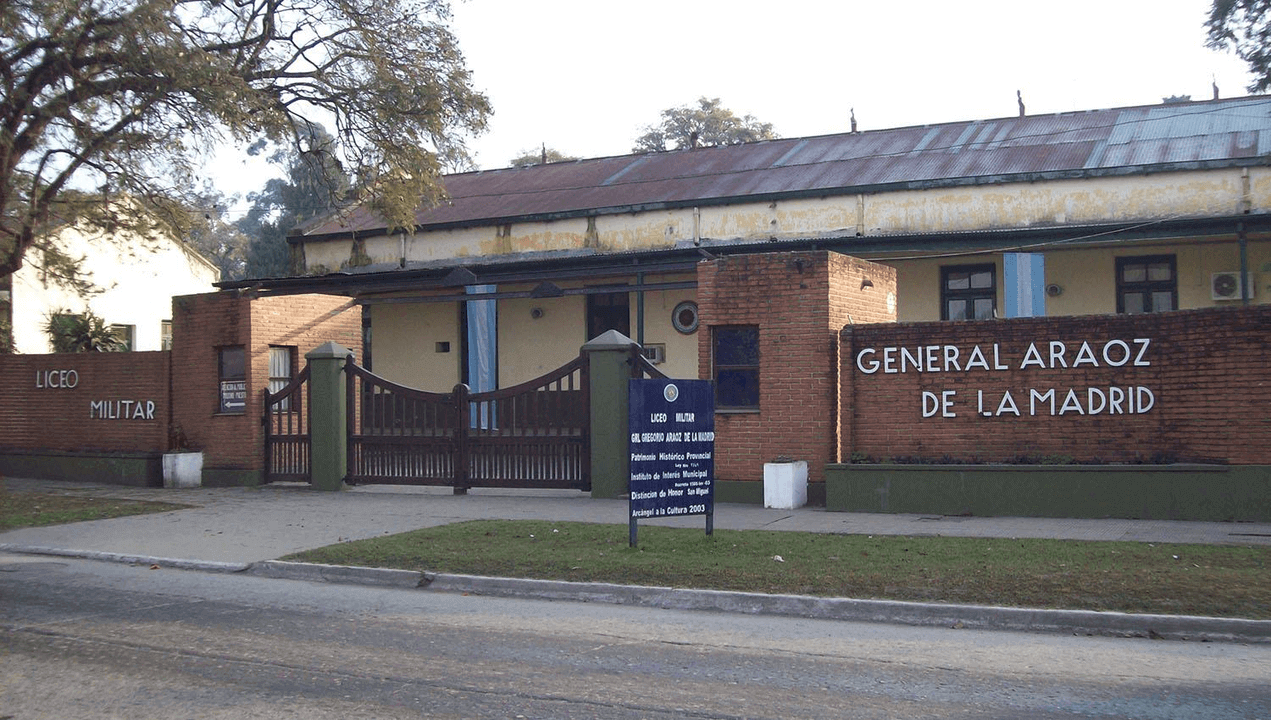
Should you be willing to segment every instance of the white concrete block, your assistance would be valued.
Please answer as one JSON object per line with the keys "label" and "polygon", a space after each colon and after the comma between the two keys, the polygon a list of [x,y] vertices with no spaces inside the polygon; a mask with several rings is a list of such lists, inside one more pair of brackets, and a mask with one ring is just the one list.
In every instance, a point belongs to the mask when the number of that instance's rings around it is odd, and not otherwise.
{"label": "white concrete block", "polygon": [[192,488],[201,487],[203,459],[203,452],[181,452],[179,453],[165,453],[162,458],[164,483],[164,488]]}
{"label": "white concrete block", "polygon": [[790,462],[766,463],[764,467],[764,504],[765,508],[790,509],[801,507],[807,504],[807,461],[794,461]]}

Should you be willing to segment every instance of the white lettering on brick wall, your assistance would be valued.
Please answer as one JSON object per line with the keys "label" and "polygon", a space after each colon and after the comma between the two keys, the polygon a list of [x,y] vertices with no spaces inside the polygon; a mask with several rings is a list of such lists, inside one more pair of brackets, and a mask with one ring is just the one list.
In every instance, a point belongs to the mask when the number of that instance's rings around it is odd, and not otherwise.
{"label": "white lettering on brick wall", "polygon": [[156,405],[153,400],[95,400],[90,402],[90,419],[127,420],[154,420]]}
{"label": "white lettering on brick wall", "polygon": [[[1083,370],[1087,368],[1134,368],[1151,366],[1148,351],[1152,342],[1150,338],[1134,338],[1130,340],[1115,339],[1099,342],[1034,341],[1018,356],[1009,356],[998,343],[966,347],[952,344],[873,347],[862,348],[855,356],[856,369],[864,375],[918,373],[964,373],[972,371]],[[987,417],[1134,415],[1147,413],[1156,406],[1156,396],[1149,387],[1137,385],[1111,385],[1106,387],[1051,387],[1010,390],[972,390],[963,392],[963,399],[958,399],[959,390],[920,391],[922,418],[957,418],[959,405]]]}
{"label": "white lettering on brick wall", "polygon": [[67,370],[36,370],[35,389],[73,389],[79,384],[79,378],[76,370],[71,369]]}

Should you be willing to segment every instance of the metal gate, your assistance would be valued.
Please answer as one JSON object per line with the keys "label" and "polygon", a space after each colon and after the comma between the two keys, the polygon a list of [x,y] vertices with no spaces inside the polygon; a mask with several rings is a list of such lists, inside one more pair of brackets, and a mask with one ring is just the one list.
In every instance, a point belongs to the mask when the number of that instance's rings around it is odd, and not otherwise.
{"label": "metal gate", "polygon": [[473,394],[462,383],[449,393],[432,393],[402,386],[375,375],[349,360],[346,365],[348,416],[347,483],[452,485],[458,493],[472,487],[533,488],[564,488],[591,490],[587,357],[583,355],[566,365],[535,380],[501,390]]}
{"label": "metal gate", "polygon": [[289,384],[272,394],[267,388],[264,392],[264,411],[262,421],[264,428],[265,468],[264,482],[287,481],[311,482],[311,447],[309,427],[309,368],[307,364]]}

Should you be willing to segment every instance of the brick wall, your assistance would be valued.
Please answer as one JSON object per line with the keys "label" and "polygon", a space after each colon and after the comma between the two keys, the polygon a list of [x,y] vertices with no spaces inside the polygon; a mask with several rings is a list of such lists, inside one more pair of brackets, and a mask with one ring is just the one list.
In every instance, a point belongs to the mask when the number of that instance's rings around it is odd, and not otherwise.
{"label": "brick wall", "polygon": [[[318,295],[304,295],[250,299],[229,292],[177,297],[173,302],[173,385],[174,423],[191,447],[203,450],[205,472],[259,474],[263,467],[262,391],[269,386],[269,348],[276,345],[296,347],[298,369],[304,365],[304,354],[327,341],[335,341],[361,356],[361,311],[347,298]],[[219,413],[218,348],[242,344],[246,353],[246,407],[243,413]]]}
{"label": "brick wall", "polygon": [[[1130,316],[1090,316],[845,327],[842,333],[841,368],[844,451],[877,459],[912,459],[925,461],[994,462],[1016,459],[1070,459],[1081,462],[1213,462],[1237,464],[1271,464],[1271,336],[1271,307],[1257,306]],[[924,366],[921,372],[913,364],[920,354]],[[1054,406],[1045,394],[1054,389]],[[884,365],[890,347],[891,368]]]}
{"label": "brick wall", "polygon": [[162,452],[167,446],[167,432],[170,408],[168,382],[169,352],[120,353],[20,355],[0,355],[0,376],[5,377],[5,389],[0,406],[0,449],[12,451],[101,452]]}
{"label": "brick wall", "polygon": [[699,377],[712,378],[712,327],[732,325],[758,325],[760,347],[760,406],[757,412],[717,412],[715,467],[717,480],[763,480],[763,464],[781,456],[809,462],[809,480],[822,481],[825,463],[837,460],[839,425],[837,409],[837,333],[843,325],[853,322],[880,322],[894,319],[895,269],[825,251],[732,256],[698,264],[699,342]]}

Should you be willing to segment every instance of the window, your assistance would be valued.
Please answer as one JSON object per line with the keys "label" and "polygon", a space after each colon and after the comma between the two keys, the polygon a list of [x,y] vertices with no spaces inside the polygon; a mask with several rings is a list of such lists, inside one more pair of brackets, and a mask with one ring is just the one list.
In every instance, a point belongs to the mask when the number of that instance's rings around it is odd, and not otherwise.
{"label": "window", "polygon": [[243,346],[227,346],[218,348],[219,412],[226,414],[243,414],[246,410],[246,375],[245,354]]}
{"label": "window", "polygon": [[591,294],[587,295],[587,340],[593,339],[611,329],[630,337],[630,314],[628,292],[619,292]]}
{"label": "window", "polygon": [[1177,309],[1177,284],[1175,256],[1171,255],[1153,256],[1123,257],[1116,260],[1117,290],[1117,312],[1128,314],[1171,311]]}
{"label": "window", "polygon": [[[288,346],[270,346],[269,351],[269,393],[275,393],[285,388],[295,375],[297,348]],[[290,410],[290,398],[285,398],[274,406],[277,410],[283,411]]]}
{"label": "window", "polygon": [[949,266],[941,267],[941,320],[974,320],[991,319],[996,316],[996,267],[992,264],[979,265]]}
{"label": "window", "polygon": [[758,409],[760,396],[759,386],[760,372],[759,341],[759,330],[757,326],[713,327],[713,364],[717,409]]}
{"label": "window", "polygon": [[683,334],[692,334],[698,329],[699,319],[698,307],[695,301],[684,301],[677,304],[672,313],[672,325],[679,332]]}
{"label": "window", "polygon": [[161,330],[160,334],[161,344],[161,350],[172,350],[172,320],[163,320],[161,323]]}
{"label": "window", "polygon": [[135,325],[113,324],[110,327],[110,331],[115,338],[121,351],[131,351],[135,349]]}

